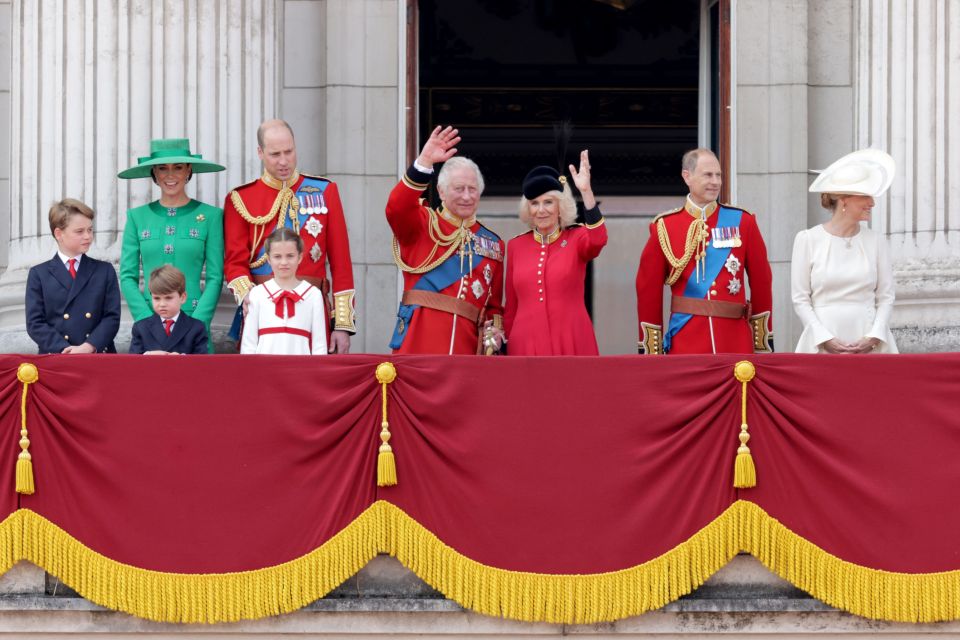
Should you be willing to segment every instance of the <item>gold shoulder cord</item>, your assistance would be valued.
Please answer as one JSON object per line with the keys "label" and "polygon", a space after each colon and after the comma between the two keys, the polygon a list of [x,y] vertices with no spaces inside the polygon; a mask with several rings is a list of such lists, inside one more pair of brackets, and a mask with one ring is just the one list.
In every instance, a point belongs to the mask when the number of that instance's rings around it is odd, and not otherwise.
{"label": "gold shoulder cord", "polygon": [[[432,270],[449,258],[456,251],[463,246],[468,236],[468,231],[462,225],[450,234],[444,234],[439,225],[439,216],[435,210],[428,208],[430,222],[428,226],[428,231],[430,238],[434,243],[433,249],[420,265],[413,267],[405,263],[401,256],[398,242],[395,235],[392,240],[392,245],[395,263],[400,270],[406,273],[421,274]],[[433,259],[440,247],[446,247],[446,251],[439,258]]]}
{"label": "gold shoulder cord", "polygon": [[[250,257],[250,269],[257,268],[266,263],[266,254],[257,260],[253,260],[257,247],[265,234],[265,226],[277,217],[279,210],[287,211],[293,197],[293,191],[286,186],[280,190],[269,212],[263,216],[254,216],[250,214],[236,189],[230,193],[231,201],[239,214],[244,220],[255,227]],[[290,213],[296,229],[297,223],[295,206]]]}
{"label": "gold shoulder cord", "polygon": [[[706,222],[698,217],[693,221],[688,229],[683,256],[678,258],[671,249],[669,239],[663,218],[658,219],[656,223],[659,242],[664,255],[672,268],[665,284],[672,286],[679,278],[689,262],[694,256],[701,242],[706,238],[707,232]],[[697,256],[698,262],[705,252],[701,251]]]}

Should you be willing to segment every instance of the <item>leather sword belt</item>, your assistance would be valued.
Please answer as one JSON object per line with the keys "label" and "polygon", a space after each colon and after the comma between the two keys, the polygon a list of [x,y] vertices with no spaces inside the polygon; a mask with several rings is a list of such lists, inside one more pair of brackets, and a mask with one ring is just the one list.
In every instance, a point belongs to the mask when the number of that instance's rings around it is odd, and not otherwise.
{"label": "leather sword belt", "polygon": [[751,309],[749,302],[745,304],[726,301],[718,301],[687,297],[679,296],[672,296],[671,305],[671,312],[722,318],[741,319],[750,319]]}
{"label": "leather sword belt", "polygon": [[415,290],[405,290],[402,296],[402,305],[416,305],[441,311],[464,317],[475,323],[480,320],[480,308],[458,298],[434,292]]}

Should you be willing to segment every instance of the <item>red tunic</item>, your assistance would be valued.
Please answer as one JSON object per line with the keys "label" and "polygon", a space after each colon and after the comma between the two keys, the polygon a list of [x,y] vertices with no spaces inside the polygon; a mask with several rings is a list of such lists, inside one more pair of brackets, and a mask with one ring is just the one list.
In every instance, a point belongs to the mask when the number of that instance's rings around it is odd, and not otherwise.
{"label": "red tunic", "polygon": [[602,223],[592,228],[577,226],[562,230],[557,237],[545,237],[546,243],[541,244],[539,233],[532,231],[512,239],[508,244],[508,258],[506,270],[506,297],[504,327],[508,340],[507,354],[536,356],[559,355],[599,355],[592,323],[584,303],[584,284],[587,263],[598,256],[607,241],[606,225]]}
{"label": "red tunic", "polygon": [[[402,261],[413,268],[422,265],[436,247],[435,259],[447,251],[442,245],[438,248],[430,233],[431,220],[436,220],[441,234],[450,236],[459,228],[450,219],[453,214],[432,211],[421,202],[420,197],[430,177],[411,168],[390,194],[386,208],[386,216],[395,237]],[[478,349],[478,327],[474,322],[462,316],[418,305],[409,319],[398,320],[398,330],[405,329],[402,344],[393,353],[436,354],[476,354]],[[504,246],[502,241],[478,222],[474,221],[468,228],[474,234],[482,233],[487,237],[495,238],[493,255],[472,254],[472,270],[469,255],[464,256],[459,276],[453,283],[440,290],[441,294],[457,298],[478,308],[484,317],[491,319],[496,315],[502,315],[503,260]],[[404,290],[409,291],[415,289],[419,280],[427,275],[404,272]],[[459,253],[455,252],[451,258],[460,261]]]}
{"label": "red tunic", "polygon": [[[349,305],[349,312],[346,316],[337,309],[337,329],[354,330],[352,315],[354,285],[349,243],[345,219],[336,183],[322,178],[298,175],[292,185],[292,190],[298,197],[291,198],[301,207],[298,217],[299,234],[305,244],[303,258],[296,275],[321,280],[327,277],[326,264],[329,261],[332,278],[332,291],[337,299],[337,306]],[[269,214],[280,194],[281,184],[266,174],[259,179],[237,188],[227,196],[224,206],[225,250],[224,276],[229,288],[241,297],[249,290],[251,275],[268,276],[272,273],[262,254],[264,239],[273,232],[284,215],[289,221],[289,211],[279,211],[271,218]],[[318,204],[307,200],[306,196],[318,193],[319,188],[327,211],[304,214],[303,203]],[[240,199],[247,216],[241,214],[234,202],[235,195]],[[251,222],[249,217],[261,219],[257,223]],[[308,224],[312,217],[314,223]]]}
{"label": "red tunic", "polygon": [[[751,291],[752,316],[767,314],[762,320],[770,330],[769,318],[772,308],[772,275],[765,246],[753,215],[742,210],[739,227],[740,245],[729,249],[739,262],[740,267],[735,274],[722,267],[718,276],[711,282],[704,299],[747,304],[745,271]],[[673,338],[670,353],[754,353],[754,333],[748,318],[736,319],[694,315]],[[638,318],[640,323],[640,341],[645,340],[643,323],[663,327],[664,334],[668,329],[669,315],[667,324],[663,323],[663,287],[672,269],[660,245],[656,222],[650,224],[650,236],[642,253],[636,280]],[[695,221],[695,214],[684,208],[660,216],[666,226],[671,249],[675,256],[683,256],[689,227]],[[677,281],[672,286],[672,296],[682,296],[690,279],[695,278],[696,261],[691,259]],[[712,210],[707,219],[709,237],[713,237],[712,230],[717,227],[718,208],[711,204],[707,210]],[[731,281],[736,278],[739,282],[739,287]],[[737,209],[726,205],[721,205],[728,209]]]}

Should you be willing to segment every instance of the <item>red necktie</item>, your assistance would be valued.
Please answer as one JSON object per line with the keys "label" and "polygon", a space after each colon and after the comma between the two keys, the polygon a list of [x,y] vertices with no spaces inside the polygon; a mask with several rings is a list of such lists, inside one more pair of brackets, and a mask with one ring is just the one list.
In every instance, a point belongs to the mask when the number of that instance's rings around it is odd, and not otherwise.
{"label": "red necktie", "polygon": [[76,278],[76,258],[69,258],[68,261],[68,269],[71,277],[74,279]]}
{"label": "red necktie", "polygon": [[163,319],[164,328],[167,336],[171,336],[171,329],[174,323],[174,320],[170,319],[165,319],[164,321]]}

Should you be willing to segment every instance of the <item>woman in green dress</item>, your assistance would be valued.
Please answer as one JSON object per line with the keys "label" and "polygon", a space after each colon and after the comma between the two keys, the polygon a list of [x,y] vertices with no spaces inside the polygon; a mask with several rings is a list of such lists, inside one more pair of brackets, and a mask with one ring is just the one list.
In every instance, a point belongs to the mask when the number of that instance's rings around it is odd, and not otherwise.
{"label": "woman in green dress", "polygon": [[[125,179],[152,178],[162,192],[159,200],[128,210],[124,232],[119,272],[121,289],[135,322],[153,314],[151,296],[146,287],[141,287],[141,272],[147,276],[157,267],[168,263],[182,270],[186,279],[186,301],[182,308],[185,313],[205,323],[209,336],[210,326],[222,288],[224,250],[222,209],[193,200],[186,193],[186,185],[194,173],[223,171],[226,167],[202,160],[200,154],[191,154],[188,139],[162,139],[151,141],[151,156],[139,158],[138,164],[119,173],[118,177]],[[205,285],[200,286],[205,265]],[[213,339],[208,342],[213,352]]]}

